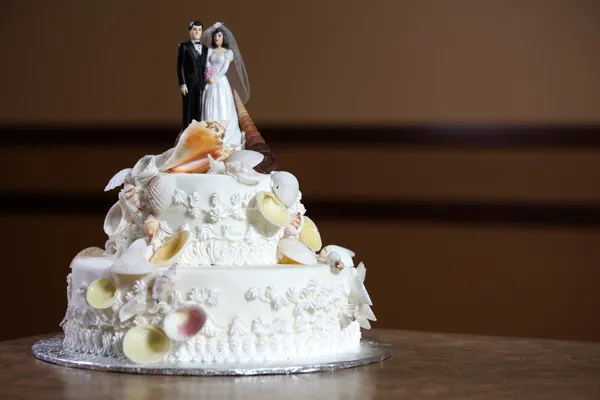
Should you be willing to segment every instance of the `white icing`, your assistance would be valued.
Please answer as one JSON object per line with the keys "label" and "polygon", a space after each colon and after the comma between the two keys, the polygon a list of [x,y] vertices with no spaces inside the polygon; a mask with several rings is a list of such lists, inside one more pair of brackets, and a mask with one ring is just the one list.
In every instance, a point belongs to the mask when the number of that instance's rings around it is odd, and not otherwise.
{"label": "white icing", "polygon": [[[113,307],[105,310],[96,310],[87,305],[85,297],[89,283],[107,275],[107,269],[97,263],[83,262],[91,259],[75,260],[69,284],[69,305],[64,326],[66,348],[75,351],[112,357],[123,357],[122,343],[125,332],[137,325],[152,325],[161,327],[166,315],[175,308],[182,306],[201,306],[209,318],[199,333],[186,342],[172,342],[164,362],[239,362],[311,357],[349,350],[357,346],[360,338],[360,327],[356,321],[343,322],[344,310],[349,306],[350,280],[356,276],[348,269],[333,275],[328,265],[298,266],[190,267],[177,267],[174,289],[163,301],[157,302],[152,298],[150,283],[143,280],[119,283],[120,295]],[[168,270],[162,267],[157,274],[165,274]],[[130,310],[124,312],[130,303]]]}

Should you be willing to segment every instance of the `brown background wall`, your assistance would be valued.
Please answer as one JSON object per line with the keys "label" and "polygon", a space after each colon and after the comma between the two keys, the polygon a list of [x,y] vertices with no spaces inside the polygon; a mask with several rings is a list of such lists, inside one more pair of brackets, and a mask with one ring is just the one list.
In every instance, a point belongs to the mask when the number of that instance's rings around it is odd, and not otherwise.
{"label": "brown background wall", "polygon": [[2,93],[0,122],[95,122],[104,124],[149,122],[176,123],[179,118],[179,100],[175,74],[176,44],[187,39],[187,22],[197,17],[208,24],[221,19],[235,32],[244,57],[253,91],[249,105],[256,119],[263,123],[336,123],[525,122],[600,122],[600,94],[600,3],[594,0],[447,0],[308,0],[293,2],[275,0],[210,2],[195,1],[90,1],[68,0],[50,1],[2,1],[0,47],[1,51],[0,86]]}
{"label": "brown background wall", "polygon": [[[56,331],[65,309],[65,278],[71,258],[83,247],[103,244],[102,220],[113,196],[103,197],[102,188],[115,171],[133,164],[141,155],[161,151],[176,137],[180,106],[174,71],[176,43],[186,39],[186,22],[197,15],[207,24],[221,18],[235,31],[245,58],[253,91],[248,107],[260,126],[365,126],[363,144],[304,142],[303,136],[315,131],[300,130],[272,140],[281,168],[297,174],[306,202],[325,206],[316,219],[325,241],[353,248],[369,269],[367,281],[379,320],[375,327],[576,339],[600,341],[600,230],[598,222],[600,195],[600,149],[593,138],[600,120],[600,7],[597,1],[453,1],[307,1],[294,3],[274,1],[229,1],[221,9],[197,2],[115,1],[1,2],[0,129],[0,210],[5,229],[2,238],[5,288],[0,296],[5,307],[0,339]],[[470,125],[474,123],[539,125],[544,124],[591,125],[588,146],[548,146],[545,137],[552,138],[552,129],[539,127],[539,146],[474,145],[458,140],[451,146],[377,141],[378,130],[366,127],[384,125],[401,137],[407,124],[430,127],[437,124]],[[540,225],[524,218],[491,218],[472,209],[511,205],[530,206],[531,213],[556,205]],[[162,126],[165,130],[133,143],[124,127]],[[406,203],[429,206],[428,217],[405,216]],[[63,132],[46,130],[50,126],[79,125],[74,140],[64,140]],[[563,208],[585,210],[576,223],[561,223]],[[117,126],[124,136],[99,145],[93,137],[113,132]],[[352,212],[333,212],[327,202],[355,204]],[[40,126],[17,134],[5,127],[16,124]],[[463,205],[470,218],[453,215],[452,204]],[[500,131],[500,144],[515,133]],[[390,213],[372,213],[385,204]],[[491,131],[482,129],[474,133],[489,136]]]}

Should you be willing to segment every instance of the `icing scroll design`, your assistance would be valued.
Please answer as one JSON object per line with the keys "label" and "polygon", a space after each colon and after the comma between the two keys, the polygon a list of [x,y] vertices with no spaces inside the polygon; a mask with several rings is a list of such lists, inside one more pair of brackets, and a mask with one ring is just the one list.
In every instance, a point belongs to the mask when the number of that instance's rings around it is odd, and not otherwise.
{"label": "icing scroll design", "polygon": [[188,195],[182,190],[176,189],[173,199],[173,203],[177,205],[181,205],[187,208],[188,215],[195,219],[199,218],[205,213],[209,222],[216,223],[224,219],[231,218],[238,220],[244,220],[247,218],[246,211],[251,200],[256,194],[256,192],[251,192],[244,194],[236,193],[231,196],[228,203],[222,200],[217,193],[211,194],[208,200],[208,206],[202,198],[196,191]]}

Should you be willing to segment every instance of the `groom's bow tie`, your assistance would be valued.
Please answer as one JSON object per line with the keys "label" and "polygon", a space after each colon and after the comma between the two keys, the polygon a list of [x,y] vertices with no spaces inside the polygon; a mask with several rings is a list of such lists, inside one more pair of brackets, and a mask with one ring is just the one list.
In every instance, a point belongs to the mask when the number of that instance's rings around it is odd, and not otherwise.
{"label": "groom's bow tie", "polygon": [[202,43],[200,41],[196,42],[192,42],[194,43],[192,44],[199,45]]}

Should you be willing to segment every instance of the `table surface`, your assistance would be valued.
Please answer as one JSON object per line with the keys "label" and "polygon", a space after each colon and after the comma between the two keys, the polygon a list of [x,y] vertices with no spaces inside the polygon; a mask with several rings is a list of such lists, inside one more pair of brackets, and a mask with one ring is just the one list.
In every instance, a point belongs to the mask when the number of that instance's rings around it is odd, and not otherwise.
{"label": "table surface", "polygon": [[600,343],[594,343],[415,332],[394,330],[372,330],[364,335],[392,345],[393,358],[380,363],[340,371],[303,374],[244,377],[190,377],[138,375],[93,371],[58,366],[37,360],[31,354],[31,345],[44,336],[30,337],[0,343],[0,399],[145,399],[196,399],[200,398],[281,399],[376,399],[385,398],[408,399],[569,399],[600,399]]}

